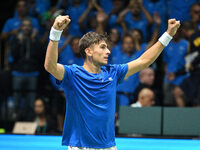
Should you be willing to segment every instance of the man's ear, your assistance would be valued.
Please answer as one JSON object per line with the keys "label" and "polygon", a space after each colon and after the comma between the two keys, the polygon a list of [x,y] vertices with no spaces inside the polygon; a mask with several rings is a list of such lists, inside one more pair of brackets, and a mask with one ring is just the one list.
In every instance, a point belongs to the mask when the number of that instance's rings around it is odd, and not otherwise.
{"label": "man's ear", "polygon": [[86,56],[92,56],[92,52],[91,48],[86,48],[85,50]]}

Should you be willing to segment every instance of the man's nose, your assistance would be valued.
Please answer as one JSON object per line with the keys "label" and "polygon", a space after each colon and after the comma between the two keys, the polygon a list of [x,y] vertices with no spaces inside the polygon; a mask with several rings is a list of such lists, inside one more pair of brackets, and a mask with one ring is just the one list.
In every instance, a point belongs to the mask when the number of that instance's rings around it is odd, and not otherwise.
{"label": "man's nose", "polygon": [[107,49],[106,52],[109,56],[111,53],[109,49]]}

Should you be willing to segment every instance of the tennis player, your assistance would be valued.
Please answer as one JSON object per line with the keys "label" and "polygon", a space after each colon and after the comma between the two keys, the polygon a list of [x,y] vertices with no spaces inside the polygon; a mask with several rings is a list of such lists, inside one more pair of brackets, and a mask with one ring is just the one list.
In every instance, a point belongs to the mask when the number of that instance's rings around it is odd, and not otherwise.
{"label": "tennis player", "polygon": [[128,77],[152,64],[160,54],[164,48],[170,41],[175,34],[180,25],[180,21],[176,21],[176,19],[170,19],[168,22],[168,29],[159,39],[156,43],[137,59],[126,64],[114,65],[107,65],[108,57],[110,54],[110,50],[108,49],[107,38],[94,32],[89,32],[82,37],[79,42],[80,53],[84,59],[84,66],[72,65],[64,65],[57,63],[58,55],[58,43],[63,30],[67,27],[70,22],[69,16],[58,16],[55,20],[50,32],[50,39],[46,53],[45,64],[45,69],[57,79],[57,83],[63,88],[66,98],[66,112],[63,132],[62,145],[67,145],[69,150],[93,150],[97,149],[108,150],[116,150],[114,123],[115,113],[116,90],[117,84],[125,78]]}

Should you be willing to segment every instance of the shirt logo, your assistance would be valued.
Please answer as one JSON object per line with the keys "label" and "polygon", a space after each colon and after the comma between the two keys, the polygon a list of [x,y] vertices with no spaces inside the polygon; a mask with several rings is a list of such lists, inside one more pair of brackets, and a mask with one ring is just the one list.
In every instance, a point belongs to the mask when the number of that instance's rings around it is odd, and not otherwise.
{"label": "shirt logo", "polygon": [[112,77],[109,77],[108,79],[109,81],[113,81]]}

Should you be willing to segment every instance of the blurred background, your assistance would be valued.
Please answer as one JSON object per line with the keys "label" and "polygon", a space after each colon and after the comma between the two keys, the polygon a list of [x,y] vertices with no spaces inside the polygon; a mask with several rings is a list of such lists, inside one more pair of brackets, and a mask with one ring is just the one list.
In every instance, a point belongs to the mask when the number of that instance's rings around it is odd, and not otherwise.
{"label": "blurred background", "polygon": [[[200,60],[200,0],[89,0],[1,0],[0,3],[0,71],[0,133],[27,133],[22,128],[19,132],[14,132],[14,128],[19,128],[23,126],[33,127],[31,134],[45,134],[61,135],[62,133],[65,111],[65,97],[62,89],[56,86],[56,81],[54,77],[47,73],[44,69],[44,64],[45,54],[49,38],[49,31],[57,15],[69,15],[72,21],[67,29],[63,31],[59,44],[59,55],[58,62],[65,65],[69,65],[74,64],[83,65],[83,60],[79,54],[78,43],[81,36],[89,31],[94,31],[100,34],[107,34],[110,40],[109,45],[111,52],[109,59],[109,64],[122,64],[136,59],[155,43],[162,34],[166,31],[168,19],[175,18],[181,21],[181,26],[171,42],[164,50],[161,56],[149,67],[133,75],[119,84],[117,90],[115,122],[116,136],[151,136],[200,137],[200,131]],[[15,123],[23,123],[17,127]],[[22,124],[28,122],[32,124]]]}

